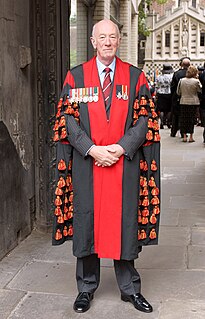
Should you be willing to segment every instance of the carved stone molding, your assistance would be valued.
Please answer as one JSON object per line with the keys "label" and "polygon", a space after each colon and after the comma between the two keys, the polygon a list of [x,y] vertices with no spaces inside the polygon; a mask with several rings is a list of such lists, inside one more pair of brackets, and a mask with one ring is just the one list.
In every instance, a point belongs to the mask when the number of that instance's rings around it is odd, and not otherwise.
{"label": "carved stone molding", "polygon": [[[55,182],[54,177],[55,155],[55,147],[52,141],[52,129],[55,113],[55,108],[62,84],[65,71],[68,65],[68,53],[69,33],[68,24],[69,0],[35,0],[34,11],[34,31],[35,43],[34,48],[35,64],[36,68],[35,73],[35,83],[36,87],[35,94],[36,107],[35,114],[36,129],[35,134],[36,148],[36,200],[37,214],[36,218],[38,227],[45,228],[49,227],[52,221],[54,192]],[[62,50],[67,50],[67,61],[65,53]]]}

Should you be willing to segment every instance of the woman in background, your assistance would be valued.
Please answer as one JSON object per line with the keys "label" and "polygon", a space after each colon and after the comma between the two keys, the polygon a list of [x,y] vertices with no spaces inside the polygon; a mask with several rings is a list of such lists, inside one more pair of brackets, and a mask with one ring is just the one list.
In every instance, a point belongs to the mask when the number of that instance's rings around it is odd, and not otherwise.
{"label": "woman in background", "polygon": [[200,104],[200,100],[199,99],[198,94],[201,93],[202,86],[198,78],[198,72],[197,68],[192,65],[190,65],[187,70],[186,75],[186,77],[181,79],[178,84],[177,91],[177,93],[180,97],[180,126],[181,132],[183,135],[183,142],[187,142],[187,134],[190,134],[189,142],[195,142],[193,138],[194,128],[196,109]]}
{"label": "woman in background", "polygon": [[163,129],[165,124],[169,129],[171,126],[171,108],[172,104],[171,93],[171,83],[173,75],[173,69],[171,65],[167,63],[163,64],[162,74],[156,78],[156,103],[157,105],[156,110],[159,114],[160,118],[160,129]]}

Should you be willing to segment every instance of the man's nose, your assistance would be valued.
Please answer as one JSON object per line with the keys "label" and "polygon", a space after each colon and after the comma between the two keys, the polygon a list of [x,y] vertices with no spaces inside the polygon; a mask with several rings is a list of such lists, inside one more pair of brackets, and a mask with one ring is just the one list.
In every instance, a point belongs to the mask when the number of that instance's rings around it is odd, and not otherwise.
{"label": "man's nose", "polygon": [[111,41],[109,37],[106,37],[105,39],[105,43],[106,45],[110,45],[111,43]]}

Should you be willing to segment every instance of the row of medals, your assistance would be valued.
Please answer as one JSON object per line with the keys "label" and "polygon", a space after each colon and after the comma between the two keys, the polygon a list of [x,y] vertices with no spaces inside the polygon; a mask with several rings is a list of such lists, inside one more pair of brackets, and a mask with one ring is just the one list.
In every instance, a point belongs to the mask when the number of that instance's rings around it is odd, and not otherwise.
{"label": "row of medals", "polygon": [[74,102],[81,102],[85,103],[92,102],[98,102],[99,98],[99,88],[97,87],[92,87],[88,88],[82,88],[70,89],[69,92],[69,99],[71,103]]}
{"label": "row of medals", "polygon": [[[88,88],[82,88],[70,89],[69,92],[69,99],[71,103],[76,102],[81,102],[85,103],[92,102],[98,102],[99,98],[99,88],[97,87],[92,87]],[[128,98],[128,94],[127,96],[126,92],[118,92],[117,94],[117,98],[120,99],[127,100]]]}

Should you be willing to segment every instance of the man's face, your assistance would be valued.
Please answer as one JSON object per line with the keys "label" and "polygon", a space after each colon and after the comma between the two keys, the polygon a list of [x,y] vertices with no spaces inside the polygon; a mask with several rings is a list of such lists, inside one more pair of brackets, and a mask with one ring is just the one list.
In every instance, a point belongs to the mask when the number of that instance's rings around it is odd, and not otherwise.
{"label": "man's face", "polygon": [[120,43],[120,37],[117,29],[115,25],[115,24],[108,20],[102,20],[95,26],[94,33],[92,37],[91,36],[91,41],[93,46],[97,51],[97,55],[100,61],[105,65],[109,65],[112,61],[115,55]]}

